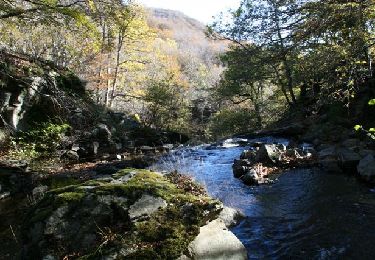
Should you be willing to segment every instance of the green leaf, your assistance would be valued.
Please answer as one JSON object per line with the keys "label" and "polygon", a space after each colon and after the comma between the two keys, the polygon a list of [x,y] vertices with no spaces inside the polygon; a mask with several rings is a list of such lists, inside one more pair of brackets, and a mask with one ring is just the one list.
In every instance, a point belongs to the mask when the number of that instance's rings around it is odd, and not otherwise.
{"label": "green leaf", "polygon": [[361,125],[357,125],[353,128],[357,131],[358,131],[362,129],[362,126]]}
{"label": "green leaf", "polygon": [[375,133],[375,128],[371,128],[370,127],[369,132],[374,133]]}
{"label": "green leaf", "polygon": [[368,104],[371,105],[375,105],[375,99],[371,99]]}

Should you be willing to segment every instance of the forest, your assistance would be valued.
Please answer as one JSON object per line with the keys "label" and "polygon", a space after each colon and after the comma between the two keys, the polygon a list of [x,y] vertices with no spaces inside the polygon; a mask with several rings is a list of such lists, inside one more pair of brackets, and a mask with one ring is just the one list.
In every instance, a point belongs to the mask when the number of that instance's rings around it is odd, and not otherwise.
{"label": "forest", "polygon": [[[226,200],[212,193],[209,179],[204,184],[195,181],[201,179],[182,167],[184,159],[193,168],[196,162],[188,160],[190,155],[202,164],[195,165],[196,170],[207,162],[209,173],[222,164],[210,158],[217,152],[230,157],[230,175],[248,185],[263,186],[277,181],[272,176],[298,169],[318,169],[342,176],[343,172],[362,181],[352,185],[370,185],[371,189],[375,183],[375,3],[371,0],[241,0],[239,6],[223,12],[206,25],[178,11],[146,7],[134,0],[0,0],[0,259],[262,259],[274,256],[270,253],[251,255],[261,247],[250,246],[232,227],[241,219],[248,217],[239,212],[248,210],[240,204],[228,209]],[[367,247],[363,255],[357,254],[360,250],[330,248],[321,259],[330,259],[334,256],[359,258],[375,256],[375,252]],[[204,245],[205,227],[223,237],[223,245]],[[375,201],[372,195],[365,204],[369,213],[375,213]],[[280,255],[276,259],[295,256],[292,248]],[[263,141],[267,138],[287,138],[287,145],[280,141]],[[314,253],[308,254],[301,249],[302,258],[315,258]],[[245,148],[235,155],[224,149]],[[238,183],[227,185],[242,190]],[[160,176],[159,170],[169,173]]]}

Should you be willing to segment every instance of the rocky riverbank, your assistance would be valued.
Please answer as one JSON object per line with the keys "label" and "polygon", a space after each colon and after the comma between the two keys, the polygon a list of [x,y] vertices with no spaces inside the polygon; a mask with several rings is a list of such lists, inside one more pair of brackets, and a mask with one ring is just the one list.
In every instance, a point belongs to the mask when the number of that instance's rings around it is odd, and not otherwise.
{"label": "rocky riverbank", "polygon": [[[248,146],[251,148],[243,152],[240,159],[234,161],[233,168],[234,176],[241,179],[245,183],[249,185],[270,183],[269,175],[293,168],[314,167],[318,166],[329,173],[343,173],[355,175],[360,179],[370,184],[375,184],[375,151],[374,142],[367,137],[361,137],[355,138],[349,136],[356,136],[355,130],[342,130],[342,136],[347,138],[342,138],[338,140],[332,137],[326,140],[326,136],[322,134],[312,135],[310,129],[300,123],[286,127],[276,128],[273,130],[257,132],[251,137],[273,133],[279,136],[290,137],[291,142],[287,145],[276,143],[248,143],[245,135],[240,140],[237,145]],[[304,141],[311,141],[311,144],[302,143]]]}

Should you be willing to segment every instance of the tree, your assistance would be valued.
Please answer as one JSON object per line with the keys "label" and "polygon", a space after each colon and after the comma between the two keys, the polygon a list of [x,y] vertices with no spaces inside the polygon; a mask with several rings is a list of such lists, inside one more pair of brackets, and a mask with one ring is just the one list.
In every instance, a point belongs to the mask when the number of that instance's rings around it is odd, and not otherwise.
{"label": "tree", "polygon": [[[293,60],[295,56],[295,50],[296,46],[294,45],[292,32],[294,27],[298,25],[302,19],[298,11],[301,5],[300,1],[284,0],[256,0],[258,1],[242,0],[240,7],[236,10],[231,12],[231,19],[229,23],[223,17],[209,27],[209,33],[212,37],[216,38],[229,40],[243,48],[249,57],[266,48],[268,52],[268,59],[273,62],[273,71],[270,71],[271,75],[275,80],[283,92],[287,102],[292,105],[296,103],[296,96],[294,92],[296,85],[294,81],[294,65]],[[257,48],[249,48],[249,46],[257,46]]]}
{"label": "tree", "polygon": [[[230,50],[220,57],[226,68],[222,74],[222,78],[216,91],[220,97],[230,99],[232,103],[237,104],[243,103],[249,100],[251,103],[254,109],[257,121],[258,128],[262,128],[262,114],[263,98],[265,87],[271,84],[269,73],[271,68],[266,61],[267,57],[267,52],[261,50],[255,46],[246,46],[246,49],[238,46],[232,46]],[[247,52],[251,50],[255,48],[258,50],[252,56],[248,56]]]}

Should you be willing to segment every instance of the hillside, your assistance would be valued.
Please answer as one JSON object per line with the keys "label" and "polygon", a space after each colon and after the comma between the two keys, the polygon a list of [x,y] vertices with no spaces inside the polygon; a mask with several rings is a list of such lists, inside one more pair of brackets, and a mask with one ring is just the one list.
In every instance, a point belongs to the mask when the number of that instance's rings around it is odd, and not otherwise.
{"label": "hillside", "polygon": [[178,11],[162,9],[157,9],[151,8],[149,11],[149,16],[148,20],[150,26],[158,29],[166,36],[171,38],[177,42],[183,51],[189,51],[198,56],[202,59],[209,63],[210,60],[216,60],[216,55],[226,50],[228,43],[220,41],[214,41],[207,38],[205,32],[206,28],[204,24]]}

